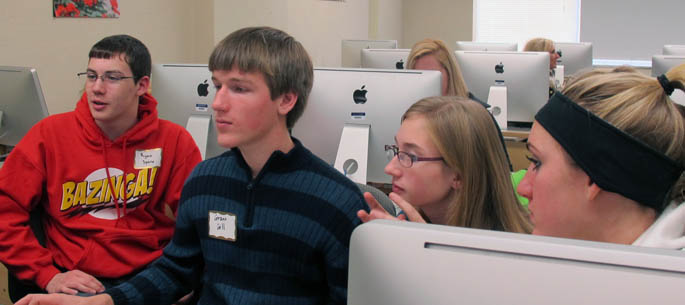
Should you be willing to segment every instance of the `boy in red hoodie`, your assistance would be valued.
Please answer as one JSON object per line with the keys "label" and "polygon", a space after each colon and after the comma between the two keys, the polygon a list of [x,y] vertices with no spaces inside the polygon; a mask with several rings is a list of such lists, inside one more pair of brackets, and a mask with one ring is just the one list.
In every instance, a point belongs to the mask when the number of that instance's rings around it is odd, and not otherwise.
{"label": "boy in red hoodie", "polygon": [[[186,178],[195,165],[201,161],[200,153],[191,136],[180,126],[158,118],[156,109],[157,101],[149,94],[151,59],[148,49],[137,39],[127,35],[114,35],[99,41],[90,50],[87,71],[78,74],[85,82],[85,90],[74,111],[51,116],[36,124],[12,151],[0,171],[0,259],[11,273],[24,282],[51,293],[59,292],[69,294],[102,292],[105,287],[131,276],[158,257],[172,236],[181,189]],[[29,213],[40,208],[43,213],[41,220],[46,239],[42,247],[29,226]],[[10,295],[14,301],[23,295]]]}

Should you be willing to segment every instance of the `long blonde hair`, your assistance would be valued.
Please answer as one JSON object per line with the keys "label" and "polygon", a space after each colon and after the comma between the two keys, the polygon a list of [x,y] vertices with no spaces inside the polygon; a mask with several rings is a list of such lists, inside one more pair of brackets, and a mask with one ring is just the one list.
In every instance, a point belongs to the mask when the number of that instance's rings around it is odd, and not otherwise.
{"label": "long blonde hair", "polygon": [[407,65],[408,69],[414,69],[417,60],[421,57],[427,55],[434,55],[440,64],[444,67],[448,74],[448,84],[447,95],[452,95],[467,98],[469,93],[461,72],[460,68],[453,54],[441,40],[431,39],[424,39],[414,44],[408,57]]}
{"label": "long blonde hair", "polygon": [[525,212],[516,199],[510,176],[508,162],[497,132],[486,109],[481,105],[471,100],[453,96],[425,98],[412,105],[403,116],[402,120],[414,116],[421,116],[427,120],[430,137],[435,144],[448,167],[460,175],[462,188],[454,194],[453,203],[448,207],[447,225],[486,229],[502,230],[512,232],[529,233],[532,229]]}
{"label": "long blonde hair", "polygon": [[[572,79],[566,86],[562,93],[581,106],[620,129],[667,156],[685,168],[685,119],[675,104],[665,92],[659,81],[654,78],[644,75],[631,69],[619,68],[611,70],[605,69],[584,74]],[[685,63],[670,70],[665,74],[671,86],[683,90],[685,86]],[[671,193],[671,200],[681,201],[685,200],[685,176],[682,174]]]}

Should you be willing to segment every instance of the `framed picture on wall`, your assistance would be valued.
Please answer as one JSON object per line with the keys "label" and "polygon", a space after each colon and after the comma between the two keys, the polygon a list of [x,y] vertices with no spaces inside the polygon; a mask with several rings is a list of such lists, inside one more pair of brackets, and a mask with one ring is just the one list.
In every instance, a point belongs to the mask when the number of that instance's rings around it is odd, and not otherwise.
{"label": "framed picture on wall", "polygon": [[53,17],[59,18],[66,17],[105,18],[118,18],[120,14],[118,6],[118,0],[53,0]]}

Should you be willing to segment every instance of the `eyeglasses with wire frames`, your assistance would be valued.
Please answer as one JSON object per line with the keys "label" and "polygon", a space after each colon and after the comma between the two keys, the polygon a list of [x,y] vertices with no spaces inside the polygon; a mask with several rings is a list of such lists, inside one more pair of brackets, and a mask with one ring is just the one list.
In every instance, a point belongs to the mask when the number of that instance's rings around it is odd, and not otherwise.
{"label": "eyeglasses with wire frames", "polygon": [[96,73],[88,71],[89,72],[85,72],[77,73],[78,78],[85,78],[87,82],[91,83],[95,83],[99,77],[103,82],[107,84],[115,84],[119,83],[122,79],[133,79],[133,76],[124,76],[119,73],[115,72],[107,72],[101,75],[99,75]]}
{"label": "eyeglasses with wire frames", "polygon": [[398,145],[385,145],[386,154],[389,160],[391,160],[396,156],[400,164],[401,165],[406,168],[410,168],[415,162],[428,161],[444,161],[444,157],[419,157],[415,155],[402,151],[400,151]]}

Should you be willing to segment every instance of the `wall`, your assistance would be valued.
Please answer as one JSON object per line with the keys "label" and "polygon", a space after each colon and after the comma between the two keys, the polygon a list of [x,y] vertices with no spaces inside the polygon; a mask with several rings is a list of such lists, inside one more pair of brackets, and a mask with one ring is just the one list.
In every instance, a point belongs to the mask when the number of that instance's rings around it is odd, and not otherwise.
{"label": "wall", "polygon": [[344,2],[312,0],[227,0],[214,2],[214,34],[215,44],[236,29],[248,26],[264,25],[278,28],[287,32],[301,42],[310,54],[315,66],[340,66],[341,50],[340,43],[341,39],[367,39],[369,31],[369,0],[348,0]]}
{"label": "wall", "polygon": [[429,0],[425,1],[415,0],[404,0],[403,5],[403,12],[404,36],[401,48],[410,48],[416,42],[426,38],[435,38],[443,40],[452,50],[457,40],[462,40],[470,41],[472,38],[473,4],[473,0]]}
{"label": "wall", "polygon": [[388,40],[398,40],[398,45],[402,46],[404,27],[402,18],[403,16],[403,6],[404,0],[369,0],[369,39]]}
{"label": "wall", "polygon": [[2,1],[2,9],[0,13],[0,51],[0,65],[29,66],[37,68],[49,111],[53,114],[72,110],[83,86],[83,81],[78,80],[76,73],[84,71],[87,65],[87,55],[90,48],[95,42],[108,35],[124,33],[137,37],[147,45],[152,55],[153,62],[205,62],[210,50],[213,46],[211,15],[206,15],[211,6],[211,0],[188,1],[180,0],[148,0],[146,1],[119,1],[121,17],[117,19],[67,18],[52,18],[52,1]]}

